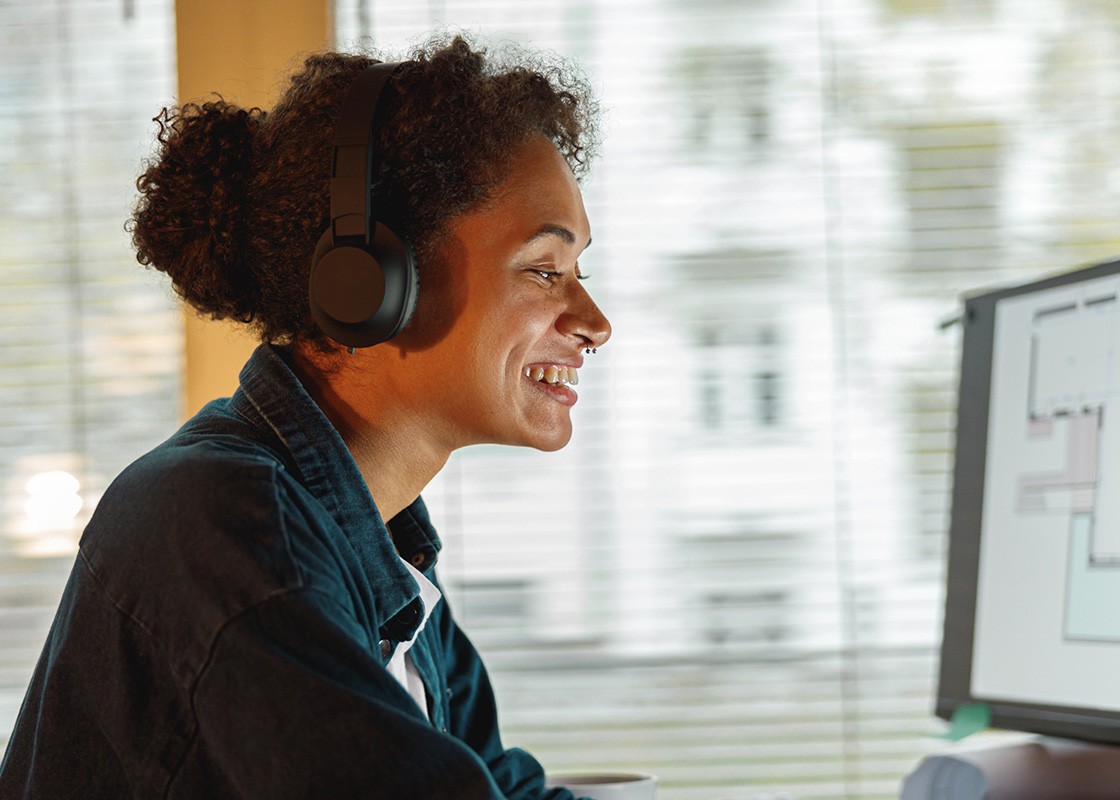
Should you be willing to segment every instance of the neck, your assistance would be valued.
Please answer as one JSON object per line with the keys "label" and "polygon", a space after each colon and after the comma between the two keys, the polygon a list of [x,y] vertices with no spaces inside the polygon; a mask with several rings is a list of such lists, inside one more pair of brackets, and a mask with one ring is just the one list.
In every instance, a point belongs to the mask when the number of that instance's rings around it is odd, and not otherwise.
{"label": "neck", "polygon": [[369,361],[375,360],[370,351],[359,351],[336,365],[326,363],[326,357],[293,347],[293,366],[305,388],[337,430],[355,460],[381,516],[386,522],[412,503],[448,460],[451,449],[440,444],[422,418],[399,394],[392,391],[391,380],[380,386],[367,376],[386,374]]}

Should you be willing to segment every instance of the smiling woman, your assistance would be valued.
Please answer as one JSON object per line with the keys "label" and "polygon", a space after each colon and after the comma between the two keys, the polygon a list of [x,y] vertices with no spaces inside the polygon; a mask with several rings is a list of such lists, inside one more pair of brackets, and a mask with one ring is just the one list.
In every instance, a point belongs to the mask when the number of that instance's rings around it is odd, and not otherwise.
{"label": "smiling woman", "polygon": [[[434,571],[440,544],[419,495],[454,450],[492,442],[554,451],[568,442],[582,356],[607,342],[611,326],[582,285],[578,259],[592,237],[578,182],[589,159],[591,102],[579,82],[525,54],[501,64],[459,38],[422,49],[400,64],[383,66],[362,55],[312,56],[273,110],[241,109],[220,101],[162,112],[159,155],[140,178],[133,232],[139,260],[169,274],[177,291],[199,311],[255,325],[263,342],[245,366],[233,397],[210,403],[169,440],[128,467],[107,490],[90,524],[0,771],[0,794],[27,797],[438,797],[566,800],[571,792],[545,786],[542,768],[528,753],[501,744],[492,690],[479,656],[451,615]],[[404,281],[392,326],[371,340],[356,307],[379,313]]]}

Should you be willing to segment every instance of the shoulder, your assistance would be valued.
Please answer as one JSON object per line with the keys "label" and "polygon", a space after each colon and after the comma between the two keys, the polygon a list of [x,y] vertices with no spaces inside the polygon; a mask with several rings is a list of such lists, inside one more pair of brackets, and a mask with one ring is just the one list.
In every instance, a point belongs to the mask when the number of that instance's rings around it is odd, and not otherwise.
{"label": "shoulder", "polygon": [[128,466],[107,489],[84,532],[81,544],[82,557],[107,598],[148,628],[168,618],[176,605],[206,619],[213,625],[272,594],[301,586],[303,581],[291,547],[289,534],[293,504],[286,499],[297,486],[280,460],[253,440],[225,435],[197,438],[177,435]]}
{"label": "shoulder", "polygon": [[246,528],[250,523],[275,512],[277,489],[283,464],[249,441],[221,437],[206,440],[184,441],[175,437],[133,462],[112,482],[99,502],[84,539],[95,545],[104,531],[148,529],[150,534],[165,538],[187,529],[193,534],[203,534],[211,529]]}

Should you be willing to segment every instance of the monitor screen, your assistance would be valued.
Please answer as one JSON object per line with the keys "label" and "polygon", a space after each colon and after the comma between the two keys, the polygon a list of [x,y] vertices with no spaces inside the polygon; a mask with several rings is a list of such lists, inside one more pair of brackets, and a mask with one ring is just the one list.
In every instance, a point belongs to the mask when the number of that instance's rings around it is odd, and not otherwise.
{"label": "monitor screen", "polygon": [[995,727],[1089,740],[1120,742],[1120,264],[1118,260],[1023,285],[968,296],[964,303],[962,352],[945,614],[937,714],[948,719],[962,703],[985,703]]}

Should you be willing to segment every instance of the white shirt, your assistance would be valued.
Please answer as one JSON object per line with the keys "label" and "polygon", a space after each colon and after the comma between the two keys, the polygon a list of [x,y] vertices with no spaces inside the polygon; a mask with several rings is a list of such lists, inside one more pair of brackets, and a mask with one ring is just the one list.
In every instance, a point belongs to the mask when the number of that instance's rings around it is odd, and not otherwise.
{"label": "white shirt", "polygon": [[422,609],[422,618],[412,638],[398,644],[392,657],[386,666],[387,670],[405,689],[414,699],[422,711],[427,717],[427,693],[419,674],[408,652],[428,620],[436,604],[442,597],[440,590],[419,571],[402,558],[401,560],[419,586]]}

